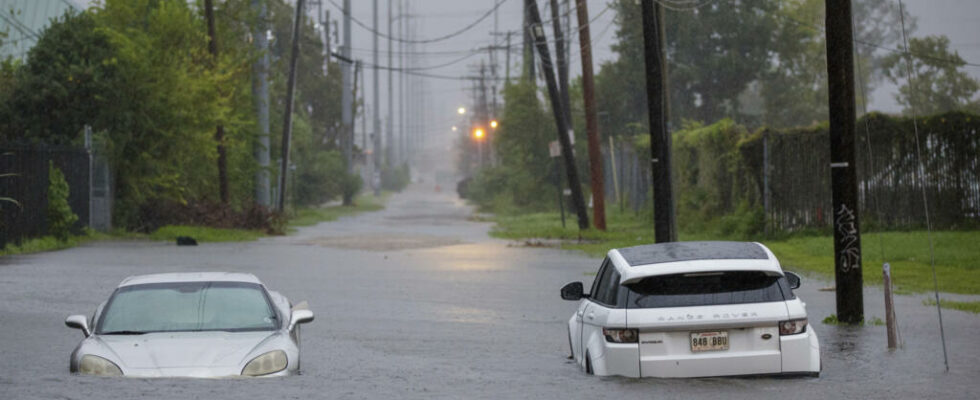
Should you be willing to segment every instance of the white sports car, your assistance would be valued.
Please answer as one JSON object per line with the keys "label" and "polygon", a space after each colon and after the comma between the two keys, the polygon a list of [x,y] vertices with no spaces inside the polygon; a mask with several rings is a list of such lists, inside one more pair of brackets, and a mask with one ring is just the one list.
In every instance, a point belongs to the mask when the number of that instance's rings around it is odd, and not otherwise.
{"label": "white sports car", "polygon": [[585,294],[582,282],[570,283],[560,290],[564,300],[581,300],[578,309],[567,323],[572,357],[588,373],[634,377],[688,377],[781,374],[819,375],[821,368],[819,345],[816,333],[808,327],[805,305],[792,291],[800,286],[800,277],[792,272],[784,272],[770,250],[759,243],[733,242],[674,242],[610,250],[599,269],[589,294]]}
{"label": "white sports car", "polygon": [[65,320],[66,325],[83,331],[85,336],[70,356],[69,372],[93,375],[139,377],[213,377],[236,376],[281,376],[298,372],[300,361],[298,325],[312,321],[314,315],[303,303],[293,306],[282,294],[267,290],[254,275],[240,273],[174,273],[137,276],[124,279],[107,301],[98,306],[90,322],[84,315],[72,315]]}

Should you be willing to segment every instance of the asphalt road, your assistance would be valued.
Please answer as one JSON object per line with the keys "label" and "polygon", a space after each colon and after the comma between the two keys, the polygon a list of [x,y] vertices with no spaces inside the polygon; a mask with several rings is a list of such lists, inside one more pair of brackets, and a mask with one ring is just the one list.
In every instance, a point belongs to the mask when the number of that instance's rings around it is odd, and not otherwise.
{"label": "asphalt road", "polygon": [[[557,290],[565,283],[578,280],[589,284],[600,261],[563,250],[519,247],[488,237],[489,224],[470,221],[471,210],[451,195],[418,186],[392,198],[386,210],[301,229],[297,234],[245,243],[206,244],[191,249],[158,242],[101,242],[63,251],[0,259],[0,399],[63,398],[192,398],[225,399],[262,398],[485,398],[489,399],[668,398],[975,398],[980,390],[980,317],[957,311],[945,311],[951,371],[945,374],[935,309],[922,305],[923,294],[896,299],[904,348],[895,352],[886,350],[884,326],[836,327],[818,322],[833,311],[833,293],[816,290],[829,284],[808,279],[798,293],[808,304],[811,326],[820,336],[825,369],[820,378],[722,378],[674,380],[588,377],[567,359],[566,321],[576,304],[560,300]],[[303,328],[303,375],[285,378],[206,380],[180,379],[118,379],[71,376],[67,369],[69,353],[81,338],[81,332],[63,326],[66,315],[92,312],[124,277],[137,274],[177,271],[236,271],[252,273],[294,301],[308,300],[317,320]],[[866,291],[866,315],[883,317],[881,292],[872,288]]]}

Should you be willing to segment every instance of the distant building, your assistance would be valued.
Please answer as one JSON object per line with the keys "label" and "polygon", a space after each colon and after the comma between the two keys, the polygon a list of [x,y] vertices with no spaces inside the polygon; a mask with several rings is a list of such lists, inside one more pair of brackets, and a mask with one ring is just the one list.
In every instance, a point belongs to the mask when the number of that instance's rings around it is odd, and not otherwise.
{"label": "distant building", "polygon": [[0,0],[0,61],[9,57],[22,59],[27,56],[27,52],[35,45],[39,36],[50,23],[51,19],[62,16],[65,12],[70,10],[81,11],[89,1],[77,0]]}

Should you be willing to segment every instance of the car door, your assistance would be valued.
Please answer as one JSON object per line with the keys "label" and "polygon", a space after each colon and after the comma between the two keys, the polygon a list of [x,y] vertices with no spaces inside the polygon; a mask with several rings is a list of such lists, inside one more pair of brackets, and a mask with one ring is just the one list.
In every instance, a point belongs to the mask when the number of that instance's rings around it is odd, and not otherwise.
{"label": "car door", "polygon": [[590,356],[594,359],[602,356],[603,347],[601,343],[604,339],[602,328],[607,325],[611,309],[615,307],[615,294],[619,279],[613,275],[618,275],[612,263],[607,259],[603,264],[595,281],[589,303],[583,312],[582,333],[582,355],[591,351]]}

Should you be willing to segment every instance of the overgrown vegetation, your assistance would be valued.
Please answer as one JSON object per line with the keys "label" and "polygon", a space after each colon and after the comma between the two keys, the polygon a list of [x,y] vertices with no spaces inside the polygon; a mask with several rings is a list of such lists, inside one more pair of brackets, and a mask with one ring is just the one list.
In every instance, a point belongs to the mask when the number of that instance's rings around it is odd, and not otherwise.
{"label": "overgrown vegetation", "polygon": [[54,163],[49,161],[49,184],[47,200],[47,213],[48,233],[57,239],[63,241],[67,241],[72,232],[74,226],[78,220],[78,216],[72,211],[68,202],[69,192],[69,187],[61,170],[54,166]]}
{"label": "overgrown vegetation", "polygon": [[[42,146],[58,145],[81,146],[83,126],[93,127],[97,147],[106,153],[114,179],[113,225],[148,232],[166,224],[187,224],[277,231],[277,218],[266,218],[267,225],[237,224],[217,218],[198,218],[188,211],[161,222],[160,213],[178,208],[207,209],[239,221],[255,213],[254,178],[259,167],[253,157],[259,132],[252,86],[254,61],[263,55],[251,42],[258,20],[250,0],[225,0],[216,16],[217,60],[208,51],[208,39],[203,7],[196,2],[143,0],[105,0],[82,12],[70,12],[50,22],[24,60],[0,61],[0,142]],[[304,49],[299,58],[292,136],[293,140],[287,201],[290,206],[307,207],[323,204],[345,196],[353,199],[361,185],[357,175],[348,175],[338,145],[340,126],[340,66],[332,59],[324,61],[322,36],[308,19],[300,29]],[[281,0],[269,0],[266,27],[273,39],[270,44],[270,130],[277,138],[282,129],[288,56],[294,11],[291,3]],[[219,200],[215,126],[224,126],[222,145],[226,150],[230,200],[226,205]],[[279,140],[271,140],[271,182],[276,181]]]}

